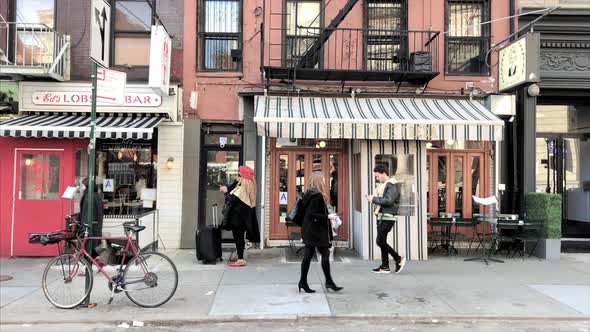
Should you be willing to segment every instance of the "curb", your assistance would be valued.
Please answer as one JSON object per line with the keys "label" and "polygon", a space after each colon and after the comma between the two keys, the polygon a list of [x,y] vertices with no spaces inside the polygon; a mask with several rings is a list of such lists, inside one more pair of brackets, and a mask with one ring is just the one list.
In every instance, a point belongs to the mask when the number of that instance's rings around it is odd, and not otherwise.
{"label": "curb", "polygon": [[[213,318],[208,317],[199,319],[142,320],[143,324],[156,326],[161,325],[185,325],[206,324],[229,323],[282,322],[293,322],[313,320],[320,321],[345,321],[352,320],[356,321],[369,320],[376,320],[402,322],[428,324],[446,324],[450,322],[496,321],[519,321],[524,322],[528,321],[547,322],[581,322],[588,321],[590,324],[590,316],[583,317],[569,316],[544,317],[526,316],[430,316],[394,315],[390,316],[376,315],[340,315],[336,316],[314,315],[292,315],[270,316],[266,315],[256,316],[251,315],[247,316],[221,316]],[[132,321],[116,320],[82,320],[71,321],[73,320],[47,320],[31,322],[32,321],[2,321],[0,325],[18,325],[27,324],[34,325],[77,324],[81,323],[94,324],[108,323],[115,324]]]}

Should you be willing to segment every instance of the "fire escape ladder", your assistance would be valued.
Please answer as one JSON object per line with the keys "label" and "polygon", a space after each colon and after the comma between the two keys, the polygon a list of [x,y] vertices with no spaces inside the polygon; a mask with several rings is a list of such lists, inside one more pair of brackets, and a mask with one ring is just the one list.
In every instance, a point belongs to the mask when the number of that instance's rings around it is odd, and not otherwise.
{"label": "fire escape ladder", "polygon": [[295,67],[299,68],[314,68],[319,60],[319,55],[320,51],[323,46],[328,40],[332,34],[339,25],[346,17],[350,12],[359,0],[349,0],[344,6],[338,13],[330,23],[326,29],[322,29],[317,39],[307,50],[303,55]]}

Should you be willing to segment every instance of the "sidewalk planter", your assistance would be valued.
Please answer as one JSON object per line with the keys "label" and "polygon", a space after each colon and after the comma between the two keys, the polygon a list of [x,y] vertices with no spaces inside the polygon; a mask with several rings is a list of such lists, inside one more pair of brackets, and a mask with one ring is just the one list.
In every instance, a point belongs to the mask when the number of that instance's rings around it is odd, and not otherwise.
{"label": "sidewalk planter", "polygon": [[552,260],[559,260],[561,249],[561,230],[562,214],[561,216],[562,206],[561,197],[559,194],[543,193],[528,193],[526,199],[526,221],[532,223],[542,223],[541,234],[541,239],[535,251],[535,255],[541,258]]}

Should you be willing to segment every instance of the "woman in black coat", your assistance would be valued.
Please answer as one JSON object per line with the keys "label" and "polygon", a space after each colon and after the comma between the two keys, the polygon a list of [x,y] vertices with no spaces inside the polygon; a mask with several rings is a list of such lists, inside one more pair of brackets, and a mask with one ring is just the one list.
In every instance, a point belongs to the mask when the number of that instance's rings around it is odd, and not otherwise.
{"label": "woman in black coat", "polygon": [[[102,199],[98,191],[98,187],[95,182],[94,186],[93,197],[93,212],[92,233],[88,236],[95,237],[102,237],[103,219],[103,204]],[[88,223],[88,177],[82,180],[80,189],[83,193],[82,197],[80,201],[80,210],[79,214],[78,219],[81,224],[85,224]],[[94,248],[98,245],[99,240],[91,240],[92,254],[93,258],[94,257],[98,256]]]}
{"label": "woman in black coat", "polygon": [[302,199],[301,206],[304,210],[304,214],[301,233],[303,242],[305,246],[305,251],[301,266],[301,275],[298,287],[299,291],[303,290],[308,293],[316,292],[310,288],[307,282],[307,277],[311,261],[316,249],[320,252],[322,258],[321,263],[322,268],[326,281],[326,288],[337,292],[343,288],[336,286],[331,276],[329,261],[329,250],[333,236],[331,229],[330,219],[336,217],[328,214],[327,206],[326,202],[330,200],[323,173],[318,171],[312,174],[306,186],[306,191]]}

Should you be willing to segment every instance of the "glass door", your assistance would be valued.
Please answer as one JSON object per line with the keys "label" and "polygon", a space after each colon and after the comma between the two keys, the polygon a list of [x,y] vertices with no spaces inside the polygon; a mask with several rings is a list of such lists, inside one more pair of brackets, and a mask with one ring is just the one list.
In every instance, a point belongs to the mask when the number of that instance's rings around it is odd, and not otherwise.
{"label": "glass door", "polygon": [[[201,176],[200,211],[201,218],[199,218],[198,225],[200,229],[215,224],[220,225],[222,221],[222,211],[225,201],[225,195],[219,190],[222,185],[229,186],[236,180],[238,173],[238,169],[242,162],[241,157],[241,147],[223,147],[205,147],[203,150],[203,164]],[[233,238],[230,231],[222,231],[222,240],[230,242]],[[213,220],[215,215],[218,220]]]}

